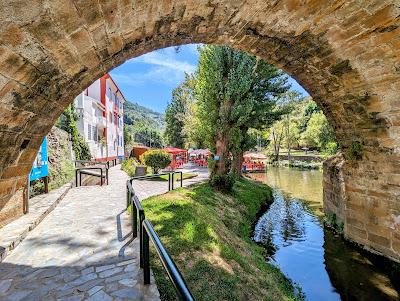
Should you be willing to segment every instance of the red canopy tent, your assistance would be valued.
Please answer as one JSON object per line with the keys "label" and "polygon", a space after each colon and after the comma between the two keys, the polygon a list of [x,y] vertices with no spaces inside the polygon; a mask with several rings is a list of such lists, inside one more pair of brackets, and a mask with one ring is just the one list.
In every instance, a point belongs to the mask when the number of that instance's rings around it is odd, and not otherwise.
{"label": "red canopy tent", "polygon": [[170,165],[169,164],[169,168],[173,169],[181,167],[183,164],[188,162],[188,151],[184,149],[177,148],[171,147],[165,147],[163,150],[167,152],[172,155],[172,161]]}

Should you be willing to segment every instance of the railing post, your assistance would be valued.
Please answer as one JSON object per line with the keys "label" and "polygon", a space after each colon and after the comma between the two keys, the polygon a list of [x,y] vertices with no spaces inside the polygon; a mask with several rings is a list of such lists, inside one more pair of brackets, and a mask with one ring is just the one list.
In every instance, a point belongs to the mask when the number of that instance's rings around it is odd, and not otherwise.
{"label": "railing post", "polygon": [[143,254],[143,268],[144,284],[150,284],[150,260],[149,255],[150,257],[149,250],[149,237],[147,232],[144,228],[144,224],[142,224],[143,240],[143,249],[144,247]]}
{"label": "railing post", "polygon": [[79,186],[82,186],[82,174],[80,170],[79,171]]}
{"label": "railing post", "polygon": [[109,184],[109,175],[108,168],[106,168],[106,182],[108,186]]}
{"label": "railing post", "polygon": [[174,190],[174,171],[172,174],[172,189],[170,190]]}
{"label": "railing post", "polygon": [[172,190],[169,188],[171,188],[170,185],[171,187],[170,181],[171,183],[171,175],[172,174],[168,173],[168,191]]}
{"label": "railing post", "polygon": [[143,268],[144,266],[144,253],[143,236],[144,236],[143,232],[143,223],[144,219],[143,214],[140,214],[139,212],[139,223],[140,221],[139,229],[140,233],[139,231],[140,241],[139,240],[140,245],[140,268]]}
{"label": "railing post", "polygon": [[138,228],[137,221],[137,209],[134,203],[133,202],[132,193],[130,193],[131,199],[131,206],[132,224],[132,230],[133,238],[136,238],[137,236],[137,226]]}
{"label": "railing post", "polygon": [[103,170],[104,169],[100,168],[101,174],[101,186],[103,186]]}
{"label": "railing post", "polygon": [[75,169],[75,182],[77,188],[78,186],[78,169]]}
{"label": "railing post", "polygon": [[183,187],[183,172],[182,171],[180,172],[181,176],[181,187]]}

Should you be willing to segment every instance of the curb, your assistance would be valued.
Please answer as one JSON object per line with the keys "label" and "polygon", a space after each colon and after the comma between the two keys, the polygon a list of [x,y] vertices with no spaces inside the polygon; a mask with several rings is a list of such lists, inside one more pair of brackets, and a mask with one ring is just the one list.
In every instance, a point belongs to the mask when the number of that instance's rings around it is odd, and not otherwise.
{"label": "curb", "polygon": [[[29,232],[36,228],[45,217],[56,208],[56,207],[65,196],[72,187],[72,183],[67,183],[61,187],[49,193],[42,201],[53,196],[58,192],[60,193],[47,209],[40,213],[37,217],[30,221],[28,220],[25,224],[21,225],[21,231],[16,230],[13,232],[19,232],[7,239],[0,240],[0,262],[2,262],[11,251],[17,247],[19,243],[23,241],[25,237],[29,234]],[[15,224],[20,223],[24,219],[29,219],[29,214],[25,215],[5,226],[1,229],[0,233],[0,237],[6,235],[1,235],[3,232],[7,233]]]}

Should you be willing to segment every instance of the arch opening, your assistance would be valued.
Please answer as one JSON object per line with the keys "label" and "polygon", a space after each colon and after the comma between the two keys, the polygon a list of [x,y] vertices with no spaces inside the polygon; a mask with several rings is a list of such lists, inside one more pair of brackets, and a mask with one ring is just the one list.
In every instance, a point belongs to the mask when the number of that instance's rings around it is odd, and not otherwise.
{"label": "arch opening", "polygon": [[1,80],[0,159],[0,206],[4,208],[23,196],[23,188],[41,140],[73,97],[97,78],[129,58],[163,47],[191,43],[224,44],[258,56],[280,68],[298,80],[320,106],[332,125],[344,154],[325,163],[324,194],[326,210],[333,212],[345,222],[345,236],[391,258],[399,260],[400,253],[398,184],[399,180],[398,98],[400,75],[398,71],[399,45],[398,6],[393,2],[370,1],[366,7],[360,7],[355,0],[341,6],[326,3],[316,6],[287,1],[272,3],[253,1],[242,3],[223,1],[217,4],[203,3],[188,0],[183,2],[171,1],[154,8],[152,2],[142,3],[123,1],[113,10],[110,0],[100,4],[86,0],[74,5],[68,1],[64,6],[55,1],[46,7],[32,0],[30,12],[20,14],[17,4],[10,3],[4,6],[8,12],[3,19],[2,34],[0,38],[2,63],[0,67]]}

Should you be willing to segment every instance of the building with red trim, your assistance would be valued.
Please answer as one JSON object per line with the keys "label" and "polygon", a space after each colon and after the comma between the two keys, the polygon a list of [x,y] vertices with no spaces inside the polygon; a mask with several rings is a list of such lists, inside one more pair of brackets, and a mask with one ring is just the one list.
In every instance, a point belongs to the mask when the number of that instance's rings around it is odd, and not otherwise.
{"label": "building with red trim", "polygon": [[85,139],[89,146],[93,160],[100,161],[105,161],[124,157],[123,122],[123,105],[126,100],[116,84],[108,73],[93,83],[74,99],[75,111],[78,117],[77,124],[78,130]]}

